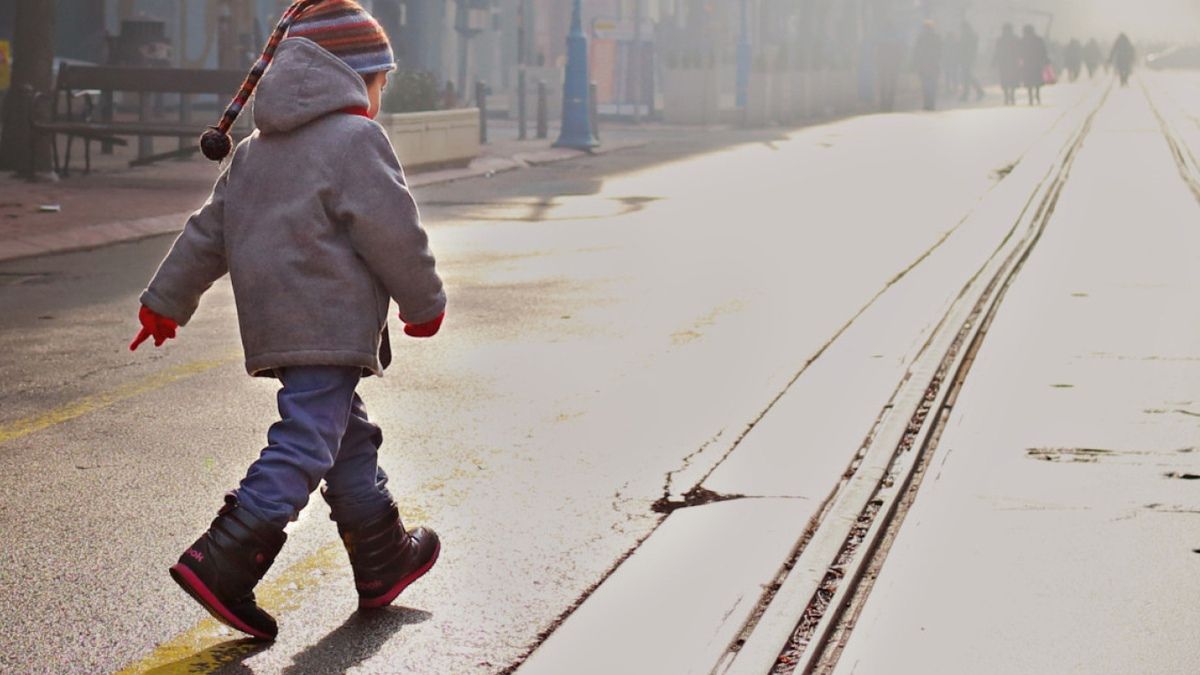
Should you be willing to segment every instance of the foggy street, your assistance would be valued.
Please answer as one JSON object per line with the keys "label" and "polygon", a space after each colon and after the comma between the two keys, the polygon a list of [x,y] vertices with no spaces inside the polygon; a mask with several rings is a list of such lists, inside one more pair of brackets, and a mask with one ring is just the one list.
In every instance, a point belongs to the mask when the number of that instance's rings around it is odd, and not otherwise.
{"label": "foggy street", "polygon": [[[951,402],[917,473],[921,491],[881,551],[891,551],[847,602],[850,608],[823,657],[830,672],[1197,672],[1200,518],[1195,441],[1200,389],[1200,323],[1194,301],[1200,246],[1200,75],[1147,73],[1121,89],[1104,78],[1046,88],[1042,107],[981,107],[848,118],[792,130],[670,134],[638,148],[415,190],[450,300],[445,327],[433,340],[406,340],[392,312],[393,367],[358,389],[386,438],[380,453],[406,525],[435,526],[445,546],[437,566],[386,610],[356,613],[353,581],[325,503],[315,494],[256,595],[281,623],[277,642],[254,643],[212,620],[169,580],[165,570],[212,516],[262,447],[277,383],[245,376],[231,288],[223,279],[205,297],[195,318],[162,348],[129,353],[139,295],[173,236],[0,264],[0,462],[8,479],[0,497],[6,537],[0,566],[0,670],[7,672],[340,672],[491,673],[517,666],[529,673],[752,672],[755,650],[778,655],[794,631],[763,595],[789,560],[803,560],[869,451],[915,392],[930,392],[927,359],[949,355],[964,383]],[[974,300],[990,317],[968,358],[949,341],[980,328]],[[1149,638],[1134,650],[1115,636],[1133,614]],[[1019,648],[1044,639],[1034,666]]]}

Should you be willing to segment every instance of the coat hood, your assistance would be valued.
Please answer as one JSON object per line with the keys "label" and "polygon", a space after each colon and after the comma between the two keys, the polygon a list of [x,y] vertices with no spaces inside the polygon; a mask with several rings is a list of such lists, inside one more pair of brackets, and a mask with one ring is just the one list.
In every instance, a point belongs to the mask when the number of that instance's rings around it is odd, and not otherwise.
{"label": "coat hood", "polygon": [[291,131],[328,114],[348,108],[366,108],[369,104],[366,87],[361,77],[344,62],[310,40],[303,38],[287,38],[280,45],[269,67],[256,88],[253,117],[256,127],[265,134]]}

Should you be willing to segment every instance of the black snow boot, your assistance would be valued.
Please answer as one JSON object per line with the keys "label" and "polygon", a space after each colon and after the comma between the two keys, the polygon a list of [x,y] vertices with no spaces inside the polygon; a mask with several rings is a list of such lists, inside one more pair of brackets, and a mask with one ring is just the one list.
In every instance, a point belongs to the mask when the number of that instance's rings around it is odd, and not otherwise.
{"label": "black snow boot", "polygon": [[225,496],[225,503],[205,534],[180,556],[178,563],[170,568],[171,577],[190,595],[218,620],[230,627],[262,640],[274,640],[278,631],[276,620],[256,604],[253,589],[270,567],[286,539],[286,534],[280,529],[255,517],[239,506],[234,495],[230,493]]}
{"label": "black snow boot", "polygon": [[407,587],[431,569],[440,554],[440,542],[436,532],[426,528],[417,528],[410,532],[406,531],[400,519],[397,506],[393,503],[379,515],[349,527],[338,524],[339,534],[348,552],[360,600],[359,608],[378,608],[388,605]]}

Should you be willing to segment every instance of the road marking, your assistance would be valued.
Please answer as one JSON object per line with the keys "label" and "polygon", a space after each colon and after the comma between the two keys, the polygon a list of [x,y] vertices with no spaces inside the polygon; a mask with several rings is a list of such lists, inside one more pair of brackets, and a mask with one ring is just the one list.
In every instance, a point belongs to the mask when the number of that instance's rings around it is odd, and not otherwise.
{"label": "road marking", "polygon": [[217,359],[196,361],[184,364],[120,386],[114,389],[84,397],[44,413],[0,424],[0,445],[8,442],[109,407],[116,403],[159,389],[178,381],[198,375],[241,359],[241,353]]}
{"label": "road marking", "polygon": [[[259,651],[270,644],[245,638],[211,618],[205,618],[190,629],[163,643],[143,659],[119,671],[116,675],[131,675],[141,673],[151,673],[155,675],[196,674],[210,673]],[[260,604],[276,616],[299,607],[301,593],[324,580],[324,573],[345,563],[345,554],[340,540],[325,545],[287,569],[278,576],[256,587],[255,594]]]}
{"label": "road marking", "polygon": [[[161,644],[145,657],[119,671],[115,675],[149,674],[156,675],[201,675],[212,673],[261,651],[272,644],[237,637],[242,635],[211,618],[205,618],[190,629]],[[305,593],[336,577],[339,570],[348,577],[349,566],[342,542],[335,541],[324,545],[286,569],[276,577],[264,580],[254,590],[260,604],[278,618],[303,606]],[[428,520],[428,515],[422,510],[414,508],[401,508],[401,522],[419,522]],[[286,629],[286,625],[281,625],[281,631]]]}
{"label": "road marking", "polygon": [[[243,638],[215,620],[207,617],[193,627],[162,644],[143,659],[119,671],[117,675],[148,673],[160,675],[213,673],[223,667],[257,653],[270,644]],[[238,350],[220,358],[187,363],[120,386],[112,390],[87,396],[42,414],[0,424],[0,444],[32,434],[183,380],[241,360],[243,354]],[[342,543],[336,541],[325,545],[285,570],[276,577],[259,585],[255,590],[261,604],[278,615],[299,608],[301,593],[318,585],[333,570],[346,566]],[[402,510],[402,519],[411,522],[425,519],[426,513],[411,508]]]}

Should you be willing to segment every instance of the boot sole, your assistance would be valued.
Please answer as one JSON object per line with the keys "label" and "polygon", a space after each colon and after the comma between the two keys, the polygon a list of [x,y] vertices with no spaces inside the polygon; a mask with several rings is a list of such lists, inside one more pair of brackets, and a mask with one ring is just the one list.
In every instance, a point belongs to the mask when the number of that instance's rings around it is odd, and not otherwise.
{"label": "boot sole", "polygon": [[383,595],[371,599],[360,598],[359,609],[375,609],[389,605],[402,592],[410,585],[429,571],[438,560],[441,548],[440,541],[429,561],[416,570],[400,580]]}
{"label": "boot sole", "polygon": [[275,636],[253,628],[240,619],[222,603],[202,581],[185,565],[178,563],[169,569],[170,574],[173,580],[216,619],[227,626],[250,635],[255,638],[266,641],[273,641]]}

